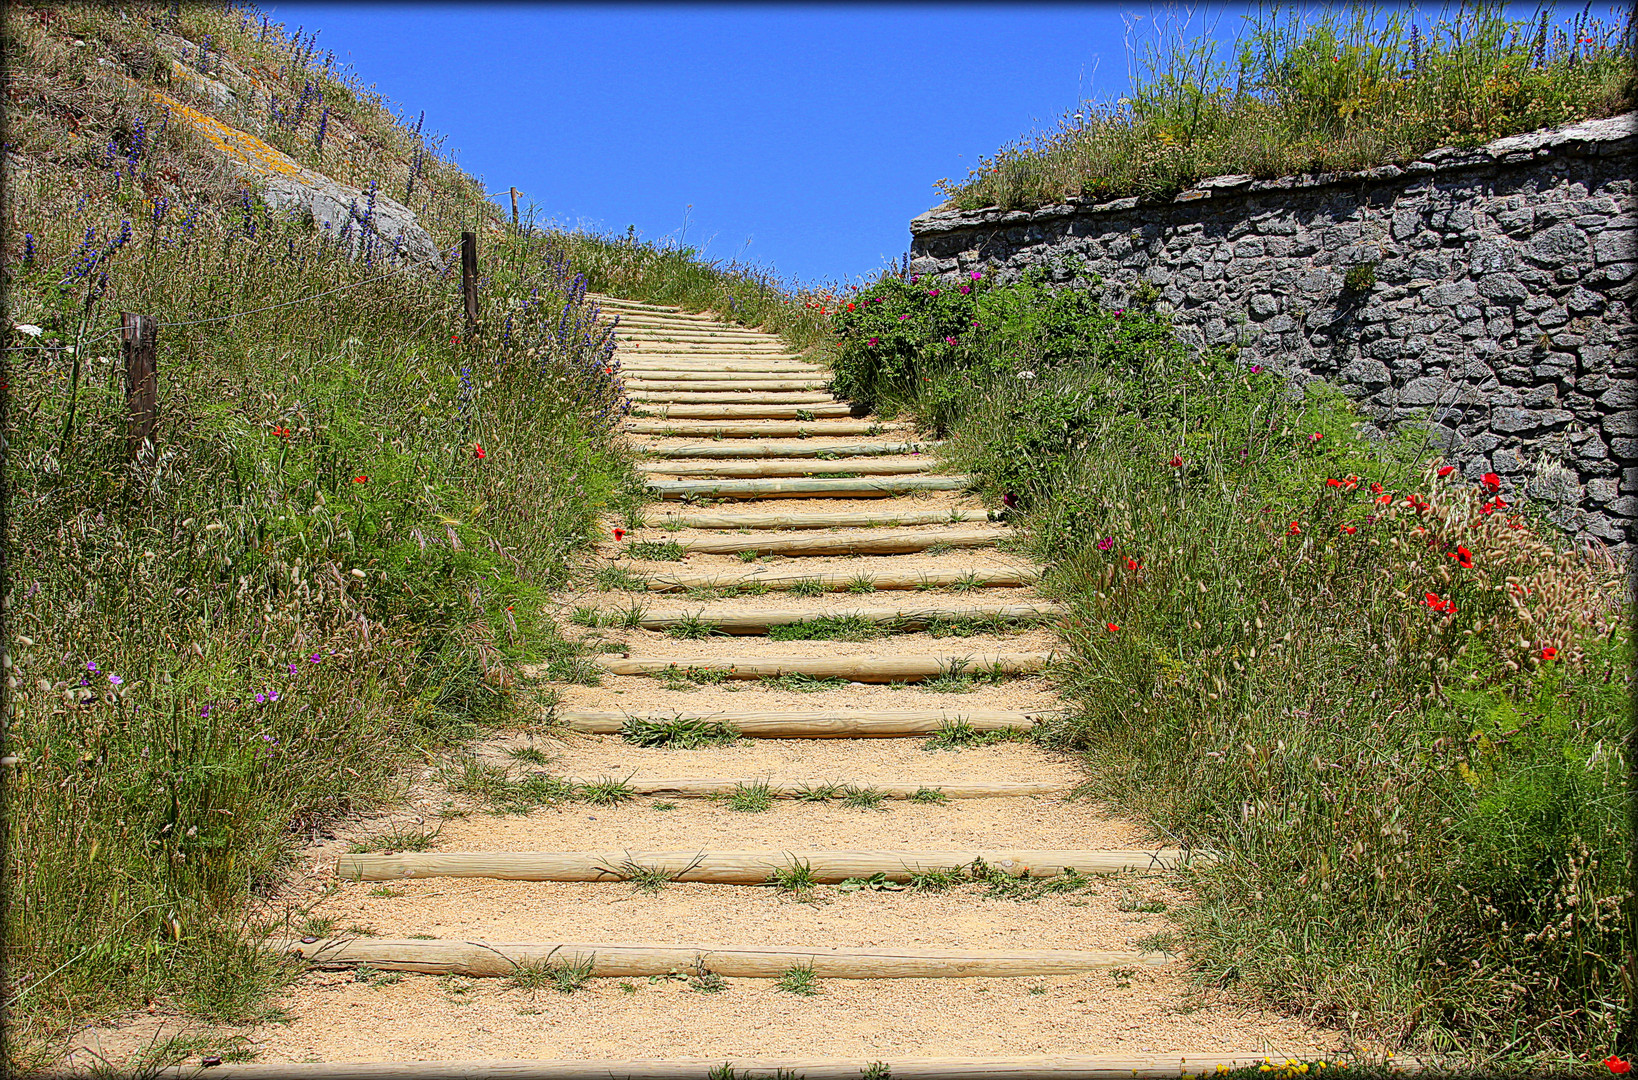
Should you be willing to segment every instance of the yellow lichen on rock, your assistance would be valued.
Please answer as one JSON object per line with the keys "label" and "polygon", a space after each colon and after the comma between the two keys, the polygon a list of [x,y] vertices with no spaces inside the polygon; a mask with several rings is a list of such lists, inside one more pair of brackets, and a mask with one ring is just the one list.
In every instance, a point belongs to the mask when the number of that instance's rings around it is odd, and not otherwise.
{"label": "yellow lichen on rock", "polygon": [[189,125],[229,158],[261,174],[277,174],[299,179],[309,179],[310,172],[289,156],[253,136],[194,109],[159,91],[149,88],[148,92],[171,111],[174,118]]}

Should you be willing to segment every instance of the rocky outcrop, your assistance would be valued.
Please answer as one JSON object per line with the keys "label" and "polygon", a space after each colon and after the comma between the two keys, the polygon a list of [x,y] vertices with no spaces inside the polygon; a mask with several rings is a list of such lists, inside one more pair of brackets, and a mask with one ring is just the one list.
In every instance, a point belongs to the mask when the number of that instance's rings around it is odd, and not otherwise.
{"label": "rocky outcrop", "polygon": [[1283,370],[1295,383],[1322,377],[1342,386],[1381,430],[1407,420],[1431,421],[1447,456],[1474,477],[1492,470],[1555,508],[1556,519],[1580,536],[1619,543],[1638,539],[1638,359],[1635,161],[1638,114],[1496,140],[1478,149],[1437,149],[1417,161],[1346,174],[1255,180],[1245,175],[1209,178],[1165,203],[1126,199],[1016,211],[934,211],[913,219],[911,272],[938,276],[989,267],[1003,281],[1037,265],[1065,284],[1099,288],[1112,306],[1145,297],[1172,314],[1181,336],[1196,346],[1233,345],[1243,360]]}

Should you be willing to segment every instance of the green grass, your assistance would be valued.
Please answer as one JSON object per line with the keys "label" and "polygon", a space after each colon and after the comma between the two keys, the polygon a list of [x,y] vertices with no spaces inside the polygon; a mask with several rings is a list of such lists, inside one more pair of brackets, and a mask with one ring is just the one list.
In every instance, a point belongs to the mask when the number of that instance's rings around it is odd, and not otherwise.
{"label": "green grass", "polygon": [[923,748],[928,750],[951,749],[990,745],[1002,742],[1017,741],[1028,741],[1030,732],[1008,729],[982,731],[975,729],[968,720],[958,719],[941,721],[938,729],[923,742]]}
{"label": "green grass", "polygon": [[884,636],[889,632],[888,627],[856,615],[821,616],[789,624],[767,627],[767,637],[773,641],[820,640],[862,641]]}
{"label": "green grass", "polygon": [[940,805],[948,802],[950,798],[937,788],[921,787],[909,796],[909,800],[915,803]]}
{"label": "green grass", "polygon": [[528,764],[545,765],[552,759],[545,752],[532,745],[517,747],[511,747],[507,749],[507,755],[515,760]]}
{"label": "green grass", "polygon": [[664,541],[630,541],[627,546],[627,553],[631,559],[658,561],[680,561],[684,555],[684,550],[678,542],[671,540]]}
{"label": "green grass", "polygon": [[802,862],[793,862],[788,865],[777,869],[771,873],[768,882],[783,892],[801,895],[810,894],[817,884],[809,864]]}
{"label": "green grass", "polygon": [[374,833],[361,837],[350,844],[348,850],[353,853],[388,851],[419,852],[429,850],[441,832],[441,825],[431,829],[420,823],[410,825],[394,822],[384,832]]}
{"label": "green grass", "polygon": [[604,591],[632,591],[641,592],[647,589],[648,579],[643,575],[617,565],[609,565],[600,568],[597,572],[595,579],[598,589]]}
{"label": "green grass", "polygon": [[514,964],[514,969],[506,980],[508,986],[528,991],[532,998],[538,990],[550,988],[564,995],[572,994],[584,988],[592,977],[595,966],[592,958],[588,957],[582,961],[547,960]]}
{"label": "green grass", "polygon": [[794,692],[805,693],[827,692],[844,688],[847,680],[840,677],[830,677],[818,678],[799,673],[789,673],[777,676],[763,676],[759,682],[766,687]]}
{"label": "green grass", "polygon": [[847,591],[856,594],[863,594],[874,593],[876,589],[873,576],[868,574],[861,573],[850,580],[847,586]]}
{"label": "green grass", "polygon": [[698,718],[675,716],[668,719],[628,717],[622,729],[622,738],[638,746],[663,746],[676,749],[693,749],[709,746],[728,745],[737,741],[741,736],[731,724]]}
{"label": "green grass", "polygon": [[821,992],[812,965],[794,966],[782,974],[775,982],[775,990],[805,996],[812,996]]}
{"label": "green grass", "polygon": [[716,625],[705,620],[697,613],[686,615],[672,623],[665,631],[668,636],[678,639],[703,639],[718,633]]}
{"label": "green grass", "polygon": [[819,579],[803,579],[794,582],[789,590],[793,596],[804,597],[818,596],[825,592],[825,587]]}
{"label": "green grass", "polygon": [[845,806],[860,809],[883,809],[885,798],[883,793],[873,788],[848,785],[842,789],[840,798]]}
{"label": "green grass", "polygon": [[936,185],[951,207],[1029,209],[1074,198],[1093,201],[1130,195],[1165,199],[1204,177],[1241,173],[1261,177],[1345,171],[1408,161],[1439,146],[1475,146],[1491,139],[1630,110],[1638,98],[1633,72],[1635,41],[1630,31],[1576,11],[1551,26],[1545,14],[1514,21],[1498,7],[1485,5],[1416,18],[1412,12],[1363,6],[1351,9],[1261,9],[1248,17],[1237,38],[1203,34],[1182,14],[1155,19],[1146,39],[1127,43],[1134,84],[1117,103],[1086,101],[1060,118],[1055,128],[981,158],[962,181],[942,180]]}
{"label": "green grass", "polygon": [[627,781],[618,780],[608,777],[603,777],[596,780],[575,785],[574,795],[577,799],[592,805],[605,806],[617,805],[633,798],[636,794],[630,785]]}
{"label": "green grass", "polygon": [[765,781],[757,781],[748,785],[743,783],[737,784],[732,792],[724,797],[724,804],[728,809],[741,812],[756,813],[766,812],[770,807],[773,797],[769,784]]}
{"label": "green grass", "polygon": [[822,802],[841,797],[842,791],[841,786],[833,783],[824,782],[817,784],[804,783],[794,796],[798,801],[811,802]]}
{"label": "green grass", "polygon": [[743,563],[753,563],[758,561],[761,557],[758,552],[748,550],[739,552],[737,558]]}

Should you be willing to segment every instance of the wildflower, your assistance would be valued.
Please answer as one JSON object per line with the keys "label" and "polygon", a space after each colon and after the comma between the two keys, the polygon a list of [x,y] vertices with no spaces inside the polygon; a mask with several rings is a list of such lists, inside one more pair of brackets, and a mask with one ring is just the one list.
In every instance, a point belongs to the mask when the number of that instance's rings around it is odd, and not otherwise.
{"label": "wildflower", "polygon": [[1391,493],[1382,493],[1375,501],[1381,504],[1387,504],[1392,502],[1393,497]]}
{"label": "wildflower", "polygon": [[1556,647],[1548,646],[1541,649],[1541,657],[1543,660],[1550,661],[1555,659],[1558,651]]}
{"label": "wildflower", "polygon": [[626,531],[622,528],[616,527],[613,531],[614,538],[617,542],[624,539]]}
{"label": "wildflower", "polygon": [[1139,563],[1131,557],[1127,557],[1125,561],[1128,569],[1131,571],[1136,571],[1139,567]]}
{"label": "wildflower", "polygon": [[460,339],[458,335],[451,335],[451,344],[456,345],[460,344]]}
{"label": "wildflower", "polygon": [[963,294],[971,294],[971,286],[963,284],[959,287],[959,291]]}
{"label": "wildflower", "polygon": [[1116,624],[1112,622],[1107,622],[1106,625],[1107,630],[1112,633],[1120,631],[1120,627]]}
{"label": "wildflower", "polygon": [[31,337],[40,337],[44,332],[42,328],[38,326],[30,324],[18,324],[14,326],[16,330]]}
{"label": "wildflower", "polygon": [[1454,553],[1447,553],[1449,556],[1458,560],[1460,566],[1465,569],[1473,569],[1472,553],[1465,546],[1459,545]]}
{"label": "wildflower", "polygon": [[1316,432],[1309,435],[1309,441],[1313,443],[1318,443],[1323,437],[1322,433]]}
{"label": "wildflower", "polygon": [[258,704],[265,704],[267,699],[265,694],[261,693],[255,694],[255,699]]}
{"label": "wildflower", "polygon": [[911,317],[907,314],[902,314],[897,318],[901,321],[906,321]]}
{"label": "wildflower", "polygon": [[1096,546],[1099,551],[1108,552],[1114,545],[1114,537],[1107,537],[1097,542]]}
{"label": "wildflower", "polygon": [[910,281],[913,285],[919,281],[919,275],[912,275]]}
{"label": "wildflower", "polygon": [[1602,1061],[1610,1071],[1615,1074],[1624,1074],[1630,1071],[1632,1067],[1631,1063],[1613,1054]]}
{"label": "wildflower", "polygon": [[1036,372],[1029,370],[1022,370],[1016,373],[1016,378],[1027,380],[1033,380],[1036,376]]}
{"label": "wildflower", "polygon": [[1351,475],[1345,479],[1343,487],[1347,490],[1351,491],[1356,489],[1359,483],[1359,477],[1356,475]]}
{"label": "wildflower", "polygon": [[473,445],[473,449],[474,457],[478,460],[483,460],[486,456],[484,449],[481,446],[481,444],[475,442]]}
{"label": "wildflower", "polygon": [[927,291],[927,295],[934,298],[938,297],[940,294],[940,290],[935,288]]}
{"label": "wildflower", "polygon": [[1262,366],[1254,363],[1250,368],[1250,374],[1259,374],[1262,370]]}
{"label": "wildflower", "polygon": [[99,673],[100,671],[95,661],[87,661],[86,665],[86,670],[93,673]]}
{"label": "wildflower", "polygon": [[1010,492],[1006,492],[1002,497],[1003,506],[1009,509],[1016,508],[1018,501],[1016,495]]}
{"label": "wildflower", "polygon": [[309,662],[315,664],[320,663],[321,659],[320,654],[314,653],[309,656]]}
{"label": "wildflower", "polygon": [[1374,495],[1379,495],[1383,493],[1384,489],[1380,483],[1374,482],[1370,486],[1371,493]]}
{"label": "wildflower", "polygon": [[287,427],[279,426],[275,426],[272,430],[272,434],[278,437],[287,438],[290,436],[290,431]]}
{"label": "wildflower", "polygon": [[294,676],[297,672],[297,665],[293,662],[288,662],[287,666],[290,674]]}
{"label": "wildflower", "polygon": [[1357,531],[1357,527],[1352,525],[1345,525],[1340,525],[1340,531],[1347,535],[1354,535]]}
{"label": "wildflower", "polygon": [[1327,478],[1326,483],[1327,487],[1337,487],[1339,488],[1343,486],[1343,481],[1339,479]]}
{"label": "wildflower", "polygon": [[957,343],[957,339],[952,336],[948,336],[945,338],[945,342],[950,345],[954,345]]}
{"label": "wildflower", "polygon": [[353,478],[354,483],[362,484],[368,482],[368,477],[364,475],[358,475]]}
{"label": "wildflower", "polygon": [[875,348],[879,343],[879,337],[872,337],[868,339],[868,345]]}
{"label": "wildflower", "polygon": [[123,681],[121,677],[116,674],[109,674],[107,677],[110,684],[114,686],[118,686],[122,684]]}
{"label": "wildflower", "polygon": [[1448,465],[1440,467],[1437,471],[1437,475],[1441,478],[1448,477],[1451,473],[1455,471],[1455,466]]}
{"label": "wildflower", "polygon": [[1299,522],[1293,521],[1288,524],[1288,535],[1300,535],[1302,531]]}
{"label": "wildflower", "polygon": [[846,305],[846,309],[850,311],[855,310],[855,303],[850,302]]}
{"label": "wildflower", "polygon": [[1436,613],[1455,614],[1457,609],[1452,600],[1442,599],[1432,592],[1426,592],[1425,597],[1425,604]]}
{"label": "wildflower", "polygon": [[1500,483],[1500,478],[1495,472],[1488,472],[1483,475],[1481,481],[1484,486],[1493,493],[1499,491]]}
{"label": "wildflower", "polygon": [[1179,468],[1183,465],[1183,460],[1180,455],[1175,455],[1168,461],[1169,467],[1174,468],[1174,469]]}
{"label": "wildflower", "polygon": [[982,271],[972,271],[969,276],[972,281],[977,281],[982,279],[983,275]]}

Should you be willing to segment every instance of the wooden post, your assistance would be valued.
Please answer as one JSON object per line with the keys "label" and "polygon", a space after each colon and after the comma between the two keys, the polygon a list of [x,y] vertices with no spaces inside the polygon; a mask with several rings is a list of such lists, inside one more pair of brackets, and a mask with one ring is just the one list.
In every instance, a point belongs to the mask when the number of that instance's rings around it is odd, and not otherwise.
{"label": "wooden post", "polygon": [[122,311],[122,351],[126,376],[128,408],[128,446],[131,459],[139,459],[145,451],[151,459],[154,449],[157,414],[157,319]]}
{"label": "wooden post", "polygon": [[461,252],[462,264],[462,282],[465,304],[466,331],[469,339],[475,336],[478,330],[477,277],[477,262],[476,233],[471,231],[463,231],[462,236]]}
{"label": "wooden post", "polygon": [[514,233],[519,232],[518,191],[515,186],[510,188],[510,192],[512,213],[512,220],[514,228]]}

